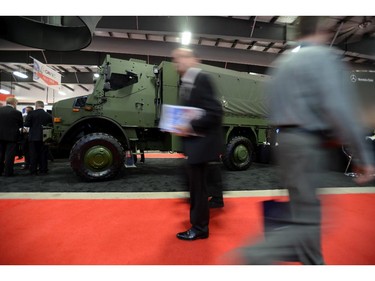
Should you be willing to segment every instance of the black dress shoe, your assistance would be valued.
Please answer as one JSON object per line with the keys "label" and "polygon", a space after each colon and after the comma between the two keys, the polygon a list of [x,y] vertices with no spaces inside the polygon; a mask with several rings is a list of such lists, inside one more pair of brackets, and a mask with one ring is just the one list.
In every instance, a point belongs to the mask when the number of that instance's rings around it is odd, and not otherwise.
{"label": "black dress shoe", "polygon": [[224,203],[223,199],[211,198],[208,203],[209,204],[209,208],[222,208],[224,207]]}
{"label": "black dress shoe", "polygon": [[206,232],[197,231],[193,229],[190,229],[184,232],[181,232],[177,234],[177,238],[183,240],[190,240],[203,239],[208,238],[209,234],[210,233]]}

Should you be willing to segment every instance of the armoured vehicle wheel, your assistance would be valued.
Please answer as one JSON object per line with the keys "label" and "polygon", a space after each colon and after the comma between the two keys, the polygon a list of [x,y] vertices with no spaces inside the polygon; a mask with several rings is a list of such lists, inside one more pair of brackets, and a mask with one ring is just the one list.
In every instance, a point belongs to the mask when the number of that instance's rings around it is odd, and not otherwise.
{"label": "armoured vehicle wheel", "polygon": [[254,150],[251,142],[248,138],[240,136],[235,136],[237,137],[232,138],[227,145],[226,151],[221,159],[228,170],[239,171],[248,169],[251,164],[253,160],[253,154]]}
{"label": "armoured vehicle wheel", "polygon": [[72,168],[77,175],[89,181],[102,180],[106,180],[114,178],[121,170],[124,164],[124,151],[120,143],[113,137],[107,134],[101,133],[93,133],[85,136],[78,140],[72,148],[70,154],[70,162]]}

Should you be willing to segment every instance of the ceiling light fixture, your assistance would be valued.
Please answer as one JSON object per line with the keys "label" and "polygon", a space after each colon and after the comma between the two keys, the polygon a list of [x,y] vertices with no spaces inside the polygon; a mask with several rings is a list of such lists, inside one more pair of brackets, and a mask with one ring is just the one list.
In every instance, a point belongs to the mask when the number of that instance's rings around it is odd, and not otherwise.
{"label": "ceiling light fixture", "polygon": [[13,74],[18,77],[25,79],[28,78],[28,74],[27,76],[25,73],[18,71],[13,71]]}
{"label": "ceiling light fixture", "polygon": [[181,43],[183,45],[189,45],[191,41],[191,36],[192,36],[191,32],[185,31],[187,32],[183,32],[182,34]]}
{"label": "ceiling light fixture", "polygon": [[11,93],[9,91],[4,89],[0,89],[0,93],[2,94],[6,94],[7,95]]}

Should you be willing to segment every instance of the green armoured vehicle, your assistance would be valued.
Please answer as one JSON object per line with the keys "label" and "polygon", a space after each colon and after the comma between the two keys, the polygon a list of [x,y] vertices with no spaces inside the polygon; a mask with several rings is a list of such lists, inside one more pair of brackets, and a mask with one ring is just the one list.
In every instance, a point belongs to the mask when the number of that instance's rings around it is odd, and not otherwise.
{"label": "green armoured vehicle", "polygon": [[[96,80],[93,94],[60,101],[54,104],[52,111],[54,122],[52,133],[52,138],[60,153],[65,151],[65,156],[69,156],[71,166],[77,175],[87,180],[97,180],[110,179],[116,176],[123,167],[134,166],[138,155],[148,151],[181,152],[181,146],[179,138],[171,134],[159,130],[158,125],[160,119],[162,103],[176,105],[178,101],[178,93],[179,77],[172,62],[163,61],[158,67],[139,60],[124,60],[113,58],[108,55],[99,70],[100,77]],[[254,159],[257,146],[267,140],[268,127],[266,118],[267,110],[262,93],[262,87],[265,76],[257,76],[202,64],[201,68],[211,74],[215,84],[225,112],[223,125],[226,147],[226,152],[221,156],[223,164],[230,170],[247,170]]]}

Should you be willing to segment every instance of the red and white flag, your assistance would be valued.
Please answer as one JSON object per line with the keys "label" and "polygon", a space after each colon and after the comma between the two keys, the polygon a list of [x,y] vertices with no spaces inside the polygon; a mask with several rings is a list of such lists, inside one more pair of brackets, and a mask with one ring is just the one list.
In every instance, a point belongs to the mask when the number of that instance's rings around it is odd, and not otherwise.
{"label": "red and white flag", "polygon": [[58,90],[60,90],[61,84],[61,74],[44,64],[34,59],[33,82],[34,81],[35,81],[48,87]]}

